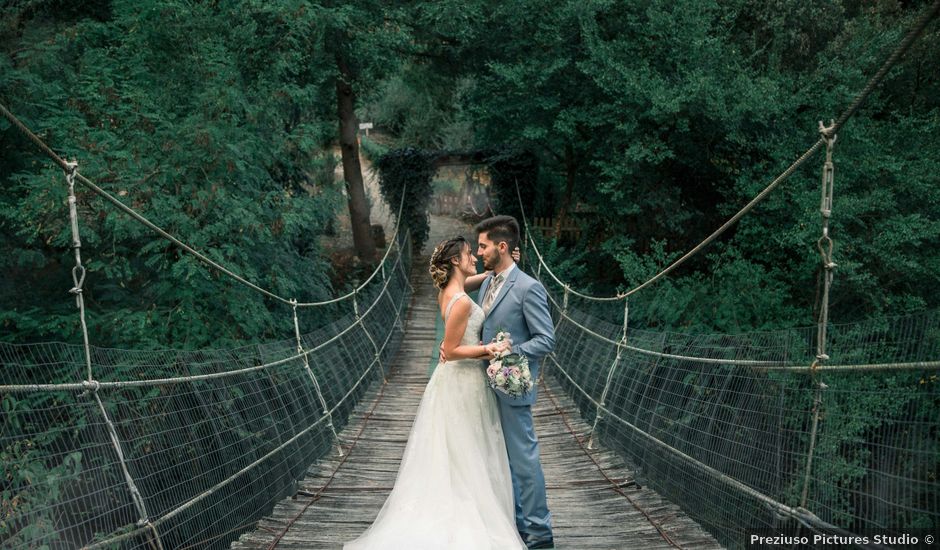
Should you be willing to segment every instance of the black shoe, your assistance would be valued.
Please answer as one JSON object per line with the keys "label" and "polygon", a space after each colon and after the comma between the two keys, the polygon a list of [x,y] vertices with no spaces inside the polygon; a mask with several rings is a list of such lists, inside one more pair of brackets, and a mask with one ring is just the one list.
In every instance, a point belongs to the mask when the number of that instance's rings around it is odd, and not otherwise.
{"label": "black shoe", "polygon": [[554,542],[552,537],[548,539],[536,540],[527,540],[526,543],[528,549],[554,549]]}

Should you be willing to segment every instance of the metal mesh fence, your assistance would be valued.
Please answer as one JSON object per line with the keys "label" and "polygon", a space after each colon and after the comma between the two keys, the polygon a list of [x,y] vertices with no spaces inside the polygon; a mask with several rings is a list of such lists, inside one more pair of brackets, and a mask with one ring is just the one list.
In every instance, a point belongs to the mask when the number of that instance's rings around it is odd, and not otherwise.
{"label": "metal mesh fence", "polygon": [[827,327],[829,360],[815,369],[817,327],[741,334],[696,335],[624,329],[625,301],[603,303],[580,299],[550,277],[540,277],[549,294],[556,323],[556,352],[546,360],[546,372],[557,377],[595,428],[590,437],[623,454],[636,470],[637,478],[677,504],[730,547],[744,547],[747,534],[759,528],[795,528],[825,532],[882,530],[899,533],[905,529],[936,527],[940,522],[940,379],[940,315],[936,312]]}
{"label": "metal mesh fence", "polygon": [[0,344],[2,366],[0,456],[4,474],[0,482],[0,546],[7,548],[145,547],[150,548],[224,548],[289,493],[311,464],[334,447],[334,436],[373,380],[381,380],[403,337],[402,319],[411,291],[408,276],[410,261],[409,237],[400,234],[375,278],[350,299],[321,308],[298,309],[298,315],[333,317],[314,332],[266,344],[235,349],[191,351],[168,350],[146,351],[90,348],[94,382],[87,382],[83,346],[61,343],[28,345]]}

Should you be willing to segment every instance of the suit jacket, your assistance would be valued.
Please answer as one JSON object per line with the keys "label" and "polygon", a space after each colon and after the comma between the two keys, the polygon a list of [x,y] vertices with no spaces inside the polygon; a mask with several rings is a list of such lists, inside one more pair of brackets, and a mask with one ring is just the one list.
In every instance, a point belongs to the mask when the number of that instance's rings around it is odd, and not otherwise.
{"label": "suit jacket", "polygon": [[[524,354],[527,358],[533,382],[538,379],[540,360],[553,350],[555,341],[553,321],[548,305],[547,294],[542,284],[521,270],[517,264],[508,276],[499,293],[484,322],[482,334],[482,342],[490,342],[499,330],[509,331],[512,344],[513,352]],[[518,406],[533,405],[536,399],[537,388],[533,387],[532,391],[524,397],[513,398],[499,391],[495,392],[498,398],[511,405]],[[478,299],[481,306],[493,277],[486,278],[481,286]]]}

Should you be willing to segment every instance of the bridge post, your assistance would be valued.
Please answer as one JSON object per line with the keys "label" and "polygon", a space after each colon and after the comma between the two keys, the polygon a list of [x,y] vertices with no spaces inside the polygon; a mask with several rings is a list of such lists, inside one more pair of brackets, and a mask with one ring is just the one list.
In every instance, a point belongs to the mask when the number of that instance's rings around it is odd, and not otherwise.
{"label": "bridge post", "polygon": [[832,158],[833,147],[837,137],[833,131],[834,123],[827,127],[820,120],[819,131],[826,143],[826,158],[822,169],[820,215],[821,213],[821,236],[817,242],[817,248],[821,256],[823,272],[823,290],[819,303],[819,314],[817,328],[817,350],[816,357],[811,366],[810,371],[815,387],[812,411],[813,415],[800,502],[800,507],[805,509],[808,498],[810,479],[821,414],[822,393],[828,386],[816,379],[817,369],[830,359],[827,350],[827,335],[829,294],[833,278],[833,271],[837,264],[832,261],[833,242],[829,234],[829,221],[831,216],[834,184],[834,166]]}
{"label": "bridge post", "polygon": [[77,211],[77,199],[75,193],[75,181],[78,165],[75,161],[66,163],[66,178],[68,186],[68,199],[72,244],[76,264],[72,271],[74,287],[68,291],[75,296],[81,324],[86,368],[86,379],[82,382],[86,390],[82,394],[90,394],[94,399],[102,415],[132,500],[139,516],[137,523],[138,527],[148,527],[148,543],[157,550],[163,550],[163,545],[156,527],[151,521],[141,494],[127,466],[122,446],[115,427],[99,395],[100,383],[94,379],[91,364],[91,353],[85,313],[83,294],[83,288],[86,272],[81,260],[81,244]]}
{"label": "bridge post", "polygon": [[594,422],[591,430],[587,448],[592,451],[598,424],[602,417],[603,409],[606,405],[606,400],[616,369],[620,362],[624,348],[627,342],[627,333],[629,309],[629,298],[624,297],[624,319],[623,324],[622,337],[618,346],[616,356],[609,370],[603,391],[597,408]]}
{"label": "bridge post", "polygon": [[[410,267],[407,271],[405,268],[405,259],[407,256],[410,266],[412,257],[412,248],[410,230],[406,235],[403,247],[399,244],[399,255],[397,261],[404,283],[410,290],[409,296],[415,295],[415,289],[410,280]],[[408,303],[403,300],[396,308],[396,318],[400,331],[404,336],[406,329],[405,322],[402,318],[403,310],[407,309]],[[404,291],[401,296],[404,298]]]}
{"label": "bridge post", "polygon": [[340,457],[344,456],[343,450],[333,422],[332,415],[323,395],[321,388],[315,375],[309,365],[309,358],[302,345],[299,328],[297,312],[297,307],[298,303],[296,299],[292,299],[293,318],[297,347],[297,353],[302,355],[304,363],[304,368],[314,387],[318,399],[323,410],[323,414],[327,417],[327,424],[337,445],[338,452]]}
{"label": "bridge post", "polygon": [[411,245],[410,231],[405,236],[405,247],[403,251],[401,244],[398,244],[399,255],[398,262],[398,266],[406,283],[411,289],[412,295],[415,291],[414,287],[411,283],[409,275],[402,260],[406,251],[409,258],[411,257],[411,251],[412,243]]}
{"label": "bridge post", "polygon": [[[405,251],[403,249],[397,237],[392,245],[397,247],[398,252],[396,260],[396,265],[392,267],[392,272],[397,272],[401,274],[404,284],[413,289],[411,286],[408,274],[404,271],[404,264],[403,260]],[[395,312],[395,325],[404,335],[405,328],[401,318],[401,304],[396,305],[390,294],[386,293],[393,305]],[[406,234],[407,239],[411,234]]]}
{"label": "bridge post", "polygon": [[[377,363],[381,368],[380,356],[381,352],[378,347],[374,339],[368,330],[363,321],[359,311],[357,296],[358,296],[358,287],[353,293],[353,305],[356,321],[360,326],[370,342],[373,348],[374,354],[374,358],[372,364],[368,367],[370,368]],[[383,367],[382,372],[383,382],[387,383],[387,378]],[[386,291],[383,287],[383,293]]]}
{"label": "bridge post", "polygon": [[81,246],[77,212],[77,201],[74,189],[77,170],[77,162],[67,162],[68,201],[73,250],[76,264],[72,271],[74,287],[68,291],[74,295],[79,313],[83,339],[87,376],[86,380],[90,383],[93,379],[90,355],[90,348],[82,289],[86,273],[85,269],[82,263],[80,250]]}

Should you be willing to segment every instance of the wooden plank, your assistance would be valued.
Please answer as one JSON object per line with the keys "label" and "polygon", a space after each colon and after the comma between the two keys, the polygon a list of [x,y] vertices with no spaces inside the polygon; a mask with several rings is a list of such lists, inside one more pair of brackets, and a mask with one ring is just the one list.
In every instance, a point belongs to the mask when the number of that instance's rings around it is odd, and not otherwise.
{"label": "wooden plank", "polygon": [[[394,484],[403,451],[427,378],[427,362],[435,348],[436,291],[425,274],[426,259],[418,259],[412,269],[412,283],[416,289],[406,322],[405,345],[393,361],[384,387],[379,383],[365,393],[340,436],[340,443],[348,455],[342,458],[331,452],[309,468],[306,477],[298,483],[298,493],[276,505],[269,516],[259,521],[256,530],[244,534],[230,547],[237,550],[268,549],[277,537],[281,537],[275,548],[285,550],[341,549],[343,542],[354,539],[371,524]],[[577,406],[567,398],[557,382],[543,379],[539,400],[533,411],[547,485],[549,507],[552,511],[557,548],[581,549],[674,548],[657,530],[656,525],[683,548],[722,548],[715,540],[677,507],[646,488],[638,489],[621,456],[601,448],[588,451],[584,442],[591,426],[579,418]]]}

